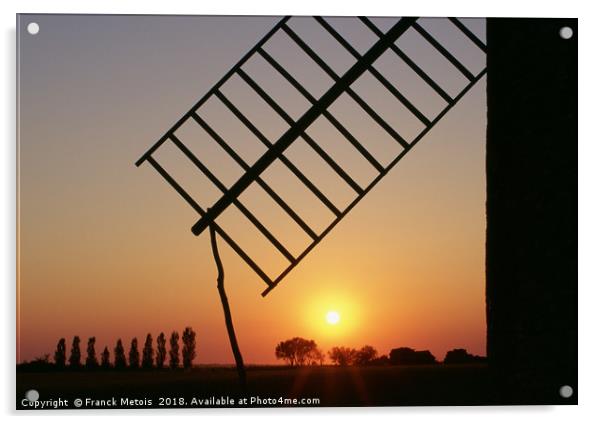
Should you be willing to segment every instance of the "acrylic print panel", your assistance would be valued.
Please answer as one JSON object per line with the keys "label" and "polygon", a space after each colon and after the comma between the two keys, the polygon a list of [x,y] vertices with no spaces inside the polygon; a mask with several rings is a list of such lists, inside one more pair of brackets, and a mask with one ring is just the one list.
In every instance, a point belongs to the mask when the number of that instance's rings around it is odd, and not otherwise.
{"label": "acrylic print panel", "polygon": [[48,15],[18,14],[18,288],[16,401],[18,409],[287,407],[533,404],[576,403],[576,149],[566,147],[576,136],[576,20],[384,17]]}

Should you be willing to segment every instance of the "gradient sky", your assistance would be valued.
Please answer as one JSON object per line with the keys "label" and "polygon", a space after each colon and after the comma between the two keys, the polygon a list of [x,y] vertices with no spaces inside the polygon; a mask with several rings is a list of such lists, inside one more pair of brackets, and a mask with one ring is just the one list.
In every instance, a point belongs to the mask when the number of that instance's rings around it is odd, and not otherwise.
{"label": "gradient sky", "polygon": [[[134,162],[280,19],[275,17],[21,15],[19,27],[19,171],[18,362],[53,352],[58,338],[97,336],[97,352],[121,337],[128,345],[131,338],[192,327],[197,331],[197,363],[233,363],[215,283],[216,272],[207,231],[196,238],[189,229],[199,217],[147,163],[136,169]],[[325,352],[336,344],[357,347],[369,343],[385,354],[399,345],[430,350],[441,360],[447,351],[461,346],[478,355],[485,353],[485,83],[484,78],[358,205],[265,299],[259,295],[266,285],[223,241],[219,245],[226,272],[226,285],[241,349],[247,363],[275,363],[274,348],[279,341],[295,336],[313,338]],[[386,165],[401,149],[344,95],[329,110]],[[387,52],[374,65],[431,119],[444,103],[393,55]],[[265,174],[266,181],[318,231],[333,217],[276,163]],[[364,75],[352,87],[405,137],[411,139],[423,127],[370,76]],[[345,206],[354,195],[300,139],[285,154],[338,205]],[[467,82],[411,30],[396,43],[451,94],[455,95]],[[300,253],[309,240],[253,185],[240,198],[294,253]],[[306,131],[364,187],[375,173],[322,118]],[[281,271],[285,261],[230,208],[217,220],[272,276]],[[233,120],[214,100],[202,108],[203,117],[252,165],[265,148]],[[274,142],[288,126],[259,102],[239,78],[233,78],[222,90]],[[294,74],[315,97],[331,83],[280,34],[265,48]],[[186,125],[176,133],[229,186],[243,173],[195,125]],[[220,196],[169,142],[155,156],[207,208]],[[273,76],[265,61],[252,60],[243,68],[296,119],[310,106]],[[341,75],[353,62],[350,56],[316,29],[310,18],[294,18],[289,24]],[[479,50],[471,47],[447,21],[421,18],[421,23],[476,73],[486,60]],[[330,22],[362,53],[376,40],[354,18],[330,18]],[[463,20],[484,41],[485,19]],[[328,310],[340,312],[341,323],[329,327],[323,318]],[[26,25],[33,20],[41,25],[38,35],[27,34]],[[383,18],[374,21],[385,31],[393,20]]]}

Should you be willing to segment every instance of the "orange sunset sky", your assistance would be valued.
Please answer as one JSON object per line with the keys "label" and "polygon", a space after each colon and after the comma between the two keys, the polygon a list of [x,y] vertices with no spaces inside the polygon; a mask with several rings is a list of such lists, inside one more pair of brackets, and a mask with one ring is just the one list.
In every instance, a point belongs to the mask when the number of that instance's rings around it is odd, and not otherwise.
{"label": "orange sunset sky", "polygon": [[[199,217],[147,163],[136,168],[133,163],[280,19],[276,17],[133,16],[22,15],[19,30],[19,180],[17,361],[22,362],[53,351],[59,338],[96,336],[98,353],[107,345],[111,351],[118,337],[128,344],[131,338],[192,327],[197,333],[197,363],[233,363],[215,280],[216,274],[207,231],[196,237],[189,230]],[[225,268],[225,283],[241,350],[247,363],[275,363],[274,348],[279,341],[296,336],[314,339],[325,352],[335,345],[358,347],[371,343],[382,355],[399,346],[430,350],[440,361],[448,350],[460,347],[485,355],[485,175],[486,79],[481,80],[266,298],[260,296],[266,284],[220,239],[220,251]],[[361,115],[350,99],[342,98],[330,110],[386,164],[399,149]],[[421,84],[391,55],[385,55],[374,65],[431,118],[443,107],[440,99]],[[411,31],[397,41],[454,96],[466,83]],[[421,128],[405,109],[381,94],[376,80],[360,79],[353,88],[408,138]],[[335,180],[299,140],[285,153],[336,202],[343,205],[351,199],[344,183]],[[259,193],[248,190],[240,199],[297,254],[307,242],[276,209],[267,207]],[[200,179],[197,172],[166,145],[155,158],[182,181],[203,207],[211,206],[219,194]],[[195,126],[182,128],[177,135],[229,185],[243,172],[214,150]],[[318,229],[330,218],[275,166],[265,179]],[[274,140],[287,126],[261,108],[240,79],[233,79],[223,90]],[[272,274],[282,269],[282,258],[265,250],[235,215],[223,214],[218,222]],[[370,167],[341,147],[335,131],[320,121],[307,131],[318,142],[331,145],[339,160],[360,181],[370,181]],[[266,48],[300,75],[309,91],[320,92],[329,82],[324,76],[313,75],[308,62],[281,39]],[[226,132],[251,164],[263,151],[259,143],[228,120],[218,105],[208,104],[206,113],[212,124]],[[486,64],[481,51],[464,48],[457,32],[439,19],[420,19],[429,33],[449,40],[449,48],[476,72]],[[320,48],[338,74],[343,72],[354,62],[313,28],[309,18],[293,18],[290,26]],[[279,89],[261,62],[250,62],[245,69],[261,84],[271,87],[294,118],[309,107],[283,88]],[[363,52],[376,40],[351,18],[330,18],[330,22]],[[471,19],[463,21],[484,40],[485,20]],[[39,22],[41,32],[33,37],[24,30],[29,21]],[[330,326],[325,319],[327,311],[338,311],[341,322]],[[382,17],[374,21],[384,30],[395,21]]]}

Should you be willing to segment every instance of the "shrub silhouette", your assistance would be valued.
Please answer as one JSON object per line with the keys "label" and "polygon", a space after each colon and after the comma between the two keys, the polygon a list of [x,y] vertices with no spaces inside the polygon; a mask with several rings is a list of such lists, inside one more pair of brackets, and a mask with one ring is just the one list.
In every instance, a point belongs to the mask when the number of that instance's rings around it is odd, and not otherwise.
{"label": "shrub silhouette", "polygon": [[71,368],[77,368],[81,367],[81,357],[80,344],[80,340],[79,336],[74,336],[72,343],[72,346],[70,355],[69,360],[69,364]]}
{"label": "shrub silhouette", "polygon": [[55,364],[51,363],[49,354],[45,354],[37,357],[30,361],[26,361],[16,365],[18,371],[41,372],[47,372],[56,369]]}
{"label": "shrub silhouette", "polygon": [[170,339],[169,362],[170,368],[174,369],[178,367],[179,363],[179,335],[175,330],[171,335]]}
{"label": "shrub silhouette", "polygon": [[110,363],[110,354],[107,346],[106,348],[106,345],[102,353],[101,354],[101,366],[103,369],[107,369],[110,368],[111,364]]}
{"label": "shrub silhouette", "polygon": [[166,341],[165,336],[163,332],[161,332],[159,336],[157,338],[157,345],[156,364],[157,368],[162,369],[164,366],[165,361],[166,357]]}
{"label": "shrub silhouette", "polygon": [[130,349],[129,354],[129,367],[133,369],[135,369],[139,368],[140,364],[140,354],[138,350],[138,342],[136,337],[134,337],[131,341]]}
{"label": "shrub silhouette", "polygon": [[122,369],[126,368],[127,364],[126,361],[125,352],[121,339],[118,339],[116,346],[114,350],[114,367],[117,369]]}
{"label": "shrub silhouette", "polygon": [[378,366],[389,365],[390,361],[389,362],[389,357],[386,355],[382,355],[377,358],[373,359],[370,363],[370,365],[374,365]]}
{"label": "shrub silhouette", "polygon": [[448,351],[444,359],[444,363],[449,364],[460,364],[485,362],[486,358],[479,356],[470,354],[464,349],[452,349],[454,350]]}
{"label": "shrub silhouette", "polygon": [[153,367],[153,361],[154,351],[152,345],[152,337],[150,333],[146,337],[145,343],[143,348],[142,361],[142,367],[148,369]]}
{"label": "shrub silhouette", "polygon": [[98,361],[96,357],[95,346],[95,337],[91,337],[88,339],[87,346],[87,350],[86,348],[87,353],[86,364],[85,362],[86,367],[92,369],[97,367],[98,365]]}
{"label": "shrub silhouette", "polygon": [[356,366],[379,365],[385,365],[389,363],[388,357],[384,355],[379,357],[376,349],[370,345],[365,345],[358,350],[351,348],[341,346],[339,347],[334,347],[327,353],[334,364],[341,366],[356,365]]}
{"label": "shrub silhouette", "polygon": [[332,362],[340,366],[346,366],[351,365],[354,363],[357,352],[355,349],[344,347],[333,347],[328,353],[329,356]]}
{"label": "shrub silhouette", "polygon": [[378,356],[378,352],[374,347],[369,345],[366,345],[359,349],[356,353],[353,359],[353,363],[356,365],[363,366],[371,364]]}
{"label": "shrub silhouette", "polygon": [[182,335],[182,340],[183,344],[182,351],[182,357],[183,367],[187,369],[191,368],[193,359],[196,357],[196,334],[191,327],[186,327]]}
{"label": "shrub silhouette", "polygon": [[317,345],[314,340],[309,340],[299,337],[293,337],[295,338],[280,342],[275,349],[275,354],[276,358],[286,360],[290,366],[299,366],[304,365],[310,362],[312,358],[318,356],[317,350]]}
{"label": "shrub silhouette", "polygon": [[66,363],[66,343],[65,338],[61,338],[57,344],[56,350],[54,354],[54,362],[56,367],[60,368],[64,368]]}

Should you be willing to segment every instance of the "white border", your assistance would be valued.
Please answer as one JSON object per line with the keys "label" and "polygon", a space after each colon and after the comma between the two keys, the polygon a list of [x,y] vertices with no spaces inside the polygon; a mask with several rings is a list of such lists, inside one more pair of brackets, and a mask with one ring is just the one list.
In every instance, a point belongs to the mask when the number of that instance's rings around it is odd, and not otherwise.
{"label": "white border", "polygon": [[2,57],[5,65],[1,67],[4,98],[0,115],[5,135],[1,148],[0,195],[2,202],[0,228],[2,236],[0,264],[4,276],[1,338],[3,342],[2,363],[4,377],[0,389],[0,412],[10,421],[16,418],[14,413],[15,307],[15,137],[15,13],[108,13],[181,14],[269,14],[457,16],[578,17],[580,53],[579,64],[579,193],[579,285],[579,392],[580,406],[552,407],[352,408],[339,409],[158,411],[58,412],[50,416],[33,413],[18,414],[25,420],[99,422],[119,416],[131,420],[133,415],[142,415],[145,422],[166,421],[166,415],[190,416],[202,419],[221,419],[234,420],[305,422],[319,418],[326,420],[340,419],[351,422],[363,422],[371,415],[399,422],[451,422],[506,423],[513,420],[537,419],[552,423],[564,423],[572,421],[599,422],[601,415],[597,407],[600,390],[601,336],[599,332],[601,288],[600,256],[602,208],[600,182],[602,143],[600,124],[601,97],[600,85],[601,67],[600,18],[594,1],[555,1],[535,2],[508,0],[497,2],[459,0],[449,1],[420,0],[411,3],[391,0],[340,1],[308,0],[291,1],[269,0],[207,2],[203,1],[98,0],[85,2],[72,0],[0,2],[0,17],[3,29]]}

